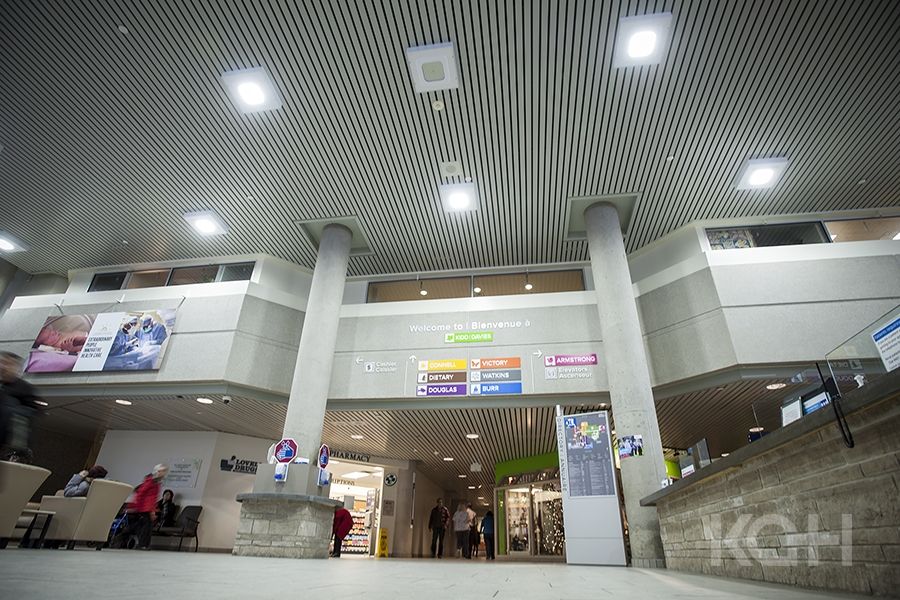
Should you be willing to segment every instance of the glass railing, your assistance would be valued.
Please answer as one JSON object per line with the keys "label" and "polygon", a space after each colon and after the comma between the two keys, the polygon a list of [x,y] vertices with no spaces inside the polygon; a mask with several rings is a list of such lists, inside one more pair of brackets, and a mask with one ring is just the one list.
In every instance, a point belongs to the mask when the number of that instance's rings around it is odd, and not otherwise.
{"label": "glass railing", "polygon": [[850,391],[864,386],[868,384],[900,366],[900,305],[898,305],[830,352],[826,356],[830,376],[833,380],[839,394],[843,395]]}
{"label": "glass railing", "polygon": [[853,436],[846,421],[840,398],[849,392],[869,384],[895,369],[900,369],[900,304],[828,353],[822,361],[775,369],[771,374],[757,374],[752,377],[697,393],[697,397],[715,397],[720,425],[717,431],[709,428],[707,438],[696,440],[694,447],[676,450],[673,460],[682,473],[698,470],[732,451],[761,439],[768,434],[802,420],[808,415],[824,410],[832,415],[847,445],[853,447]]}

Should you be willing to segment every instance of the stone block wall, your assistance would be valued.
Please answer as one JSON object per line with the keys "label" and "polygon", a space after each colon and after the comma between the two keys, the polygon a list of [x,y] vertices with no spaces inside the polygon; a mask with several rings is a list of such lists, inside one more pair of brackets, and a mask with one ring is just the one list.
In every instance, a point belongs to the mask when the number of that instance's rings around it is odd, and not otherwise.
{"label": "stone block wall", "polygon": [[327,558],[334,515],[334,508],[317,502],[260,498],[258,499],[243,499],[240,518],[233,551],[233,555],[292,558]]}
{"label": "stone block wall", "polygon": [[703,480],[679,493],[661,498],[657,504],[667,565],[673,569],[823,589],[892,596],[900,594],[900,393],[894,392],[886,400],[861,408],[847,417],[857,446],[847,449],[834,422],[748,460],[737,467]]}

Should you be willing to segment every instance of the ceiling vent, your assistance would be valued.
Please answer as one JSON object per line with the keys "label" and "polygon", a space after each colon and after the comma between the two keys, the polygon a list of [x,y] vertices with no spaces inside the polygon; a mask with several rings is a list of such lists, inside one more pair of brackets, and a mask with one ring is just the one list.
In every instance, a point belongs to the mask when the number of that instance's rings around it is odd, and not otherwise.
{"label": "ceiling vent", "polygon": [[439,44],[415,47],[406,49],[406,55],[414,90],[418,93],[458,88],[459,84],[454,47],[452,43]]}
{"label": "ceiling vent", "polygon": [[448,161],[440,163],[440,172],[442,177],[446,178],[459,177],[463,176],[463,169],[461,163],[458,161]]}

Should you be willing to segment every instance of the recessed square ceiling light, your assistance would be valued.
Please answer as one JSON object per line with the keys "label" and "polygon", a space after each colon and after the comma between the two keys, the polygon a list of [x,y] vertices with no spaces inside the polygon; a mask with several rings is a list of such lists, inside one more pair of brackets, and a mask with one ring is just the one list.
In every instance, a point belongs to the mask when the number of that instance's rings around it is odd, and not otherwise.
{"label": "recessed square ceiling light", "polygon": [[619,68],[644,65],[656,64],[661,62],[668,46],[672,21],[672,13],[659,13],[619,18],[613,60],[613,66]]}
{"label": "recessed square ceiling light", "polygon": [[784,158],[773,158],[769,159],[750,159],[746,161],[740,172],[737,185],[737,189],[757,189],[770,188],[777,184],[788,165],[788,159]]}
{"label": "recessed square ceiling light", "polygon": [[211,211],[198,211],[184,214],[184,219],[190,223],[197,233],[203,236],[208,236],[221,235],[227,233],[228,227],[220,217],[215,213]]}
{"label": "recessed square ceiling light", "polygon": [[353,471],[339,476],[340,478],[352,480],[360,479],[372,475],[372,473],[359,471]]}
{"label": "recessed square ceiling light", "polygon": [[444,209],[448,212],[461,212],[478,210],[478,201],[476,188],[474,183],[460,183],[458,184],[446,184],[440,185],[440,195]]}
{"label": "recessed square ceiling light", "polygon": [[27,250],[27,246],[15,237],[4,231],[0,231],[0,252],[7,253],[19,252]]}
{"label": "recessed square ceiling light", "polygon": [[229,97],[239,110],[244,113],[252,113],[282,108],[282,99],[273,81],[265,69],[261,67],[223,73],[221,79]]}
{"label": "recessed square ceiling light", "polygon": [[414,89],[417,93],[457,88],[459,84],[453,43],[438,44],[407,48],[406,56]]}

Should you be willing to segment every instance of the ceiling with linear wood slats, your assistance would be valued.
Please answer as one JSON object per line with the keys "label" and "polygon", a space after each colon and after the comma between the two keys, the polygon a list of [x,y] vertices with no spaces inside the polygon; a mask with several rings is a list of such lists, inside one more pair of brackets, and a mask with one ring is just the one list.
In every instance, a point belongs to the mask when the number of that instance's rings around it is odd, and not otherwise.
{"label": "ceiling with linear wood slats", "polygon": [[[893,1],[802,0],[785,2],[506,0],[256,1],[210,2],[195,0],[56,2],[45,0],[6,0],[0,6],[0,227],[31,248],[7,257],[28,272],[59,272],[78,267],[256,252],[269,253],[311,268],[316,252],[294,221],[358,214],[375,254],[351,258],[350,275],[580,261],[588,258],[585,242],[564,242],[567,197],[619,193],[640,193],[626,247],[633,251],[691,220],[900,205],[900,3]],[[674,13],[672,40],[662,64],[635,68],[611,67],[618,17],[664,11]],[[414,94],[404,55],[406,47],[453,41],[461,75],[458,90]],[[285,102],[280,110],[249,115],[238,113],[218,80],[222,72],[258,66],[269,70]],[[458,160],[480,190],[480,210],[459,216],[443,212],[437,190],[441,179],[439,162]],[[771,190],[735,190],[739,168],[747,157],[787,156],[791,162],[782,181]],[[187,211],[214,209],[232,228],[226,236],[198,239],[181,217]],[[431,110],[435,98],[446,102],[443,112]]]}

